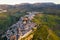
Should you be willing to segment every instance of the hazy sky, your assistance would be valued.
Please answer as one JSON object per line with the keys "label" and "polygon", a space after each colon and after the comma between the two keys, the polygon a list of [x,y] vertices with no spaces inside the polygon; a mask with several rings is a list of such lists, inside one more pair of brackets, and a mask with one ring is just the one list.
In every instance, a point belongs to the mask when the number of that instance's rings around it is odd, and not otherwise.
{"label": "hazy sky", "polygon": [[40,2],[38,3],[47,2],[53,2],[57,4],[60,4],[60,0],[0,0],[0,4],[15,4],[26,3],[35,3]]}

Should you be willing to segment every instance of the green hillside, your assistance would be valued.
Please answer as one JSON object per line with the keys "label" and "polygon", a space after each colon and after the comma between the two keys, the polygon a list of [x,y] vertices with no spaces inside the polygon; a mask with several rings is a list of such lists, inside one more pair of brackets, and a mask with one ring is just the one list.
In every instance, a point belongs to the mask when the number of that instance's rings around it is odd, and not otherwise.
{"label": "green hillside", "polygon": [[[60,30],[58,29],[59,32],[57,32],[57,29],[58,27],[56,25],[60,24],[60,21],[58,22],[56,21],[60,20],[60,18],[59,16],[53,15],[41,14],[37,15],[36,15],[34,19],[32,21],[36,23],[37,25],[37,29],[34,33],[34,36],[32,40],[60,40],[59,37],[58,33],[59,35]],[[57,28],[56,28],[56,27],[57,27]]]}

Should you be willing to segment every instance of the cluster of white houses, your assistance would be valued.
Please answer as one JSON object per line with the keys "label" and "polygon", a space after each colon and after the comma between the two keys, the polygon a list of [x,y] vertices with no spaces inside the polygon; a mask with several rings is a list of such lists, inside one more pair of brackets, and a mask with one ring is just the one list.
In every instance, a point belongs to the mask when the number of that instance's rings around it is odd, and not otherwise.
{"label": "cluster of white houses", "polygon": [[[7,37],[7,40],[20,40],[20,38],[22,38],[26,36],[32,32],[33,30],[31,29],[35,28],[36,24],[30,21],[34,18],[34,17],[36,14],[40,15],[38,14],[42,12],[28,12],[26,13],[30,13],[29,14],[22,17],[20,17],[19,21],[11,26],[10,26],[6,32],[5,36]],[[4,35],[3,36],[4,38]]]}
{"label": "cluster of white houses", "polygon": [[34,28],[35,24],[36,23],[31,22],[31,19],[33,19],[34,15],[35,14],[29,13],[29,15],[25,15],[25,16],[20,18],[20,19],[17,23],[12,25],[7,31],[6,34],[7,40],[18,40],[19,37],[23,36],[28,32],[33,29],[31,28]]}

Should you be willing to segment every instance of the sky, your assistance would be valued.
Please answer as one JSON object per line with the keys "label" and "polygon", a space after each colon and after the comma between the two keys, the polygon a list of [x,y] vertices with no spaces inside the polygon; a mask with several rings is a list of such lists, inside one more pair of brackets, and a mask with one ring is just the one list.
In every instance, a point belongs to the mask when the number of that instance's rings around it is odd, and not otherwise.
{"label": "sky", "polygon": [[40,3],[51,2],[58,4],[60,4],[60,0],[0,0],[0,4],[11,4],[11,5],[23,3]]}

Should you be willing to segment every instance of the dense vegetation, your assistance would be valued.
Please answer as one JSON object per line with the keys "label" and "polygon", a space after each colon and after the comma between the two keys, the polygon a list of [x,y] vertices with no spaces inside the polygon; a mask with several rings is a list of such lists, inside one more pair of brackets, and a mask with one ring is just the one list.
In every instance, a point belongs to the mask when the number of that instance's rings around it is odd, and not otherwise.
{"label": "dense vegetation", "polygon": [[[37,25],[37,29],[34,33],[34,36],[32,40],[59,40],[60,31],[59,27],[60,25],[58,24],[60,24],[60,17],[56,15],[52,15],[44,14],[40,14],[36,15],[34,19],[32,21],[36,23]],[[55,25],[59,25],[59,26],[57,26]]]}

